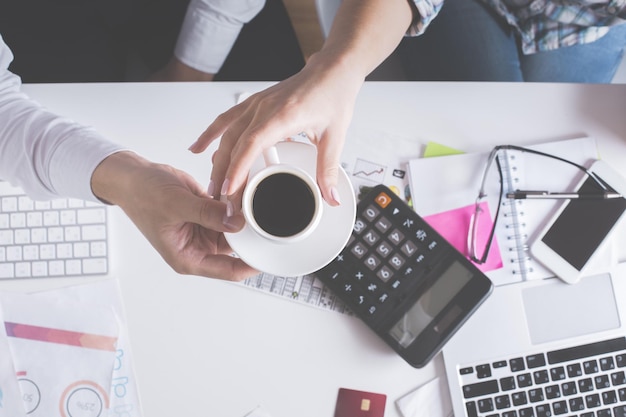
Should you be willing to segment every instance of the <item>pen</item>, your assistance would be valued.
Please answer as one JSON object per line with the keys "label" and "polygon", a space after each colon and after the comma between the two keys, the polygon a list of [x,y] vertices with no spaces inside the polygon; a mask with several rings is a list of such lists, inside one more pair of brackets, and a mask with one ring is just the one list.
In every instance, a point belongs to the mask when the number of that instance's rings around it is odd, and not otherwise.
{"label": "pen", "polygon": [[616,192],[607,191],[595,193],[577,193],[573,192],[567,193],[555,193],[547,191],[534,191],[516,190],[515,192],[507,193],[507,198],[514,199],[576,199],[599,200],[622,198],[622,195]]}

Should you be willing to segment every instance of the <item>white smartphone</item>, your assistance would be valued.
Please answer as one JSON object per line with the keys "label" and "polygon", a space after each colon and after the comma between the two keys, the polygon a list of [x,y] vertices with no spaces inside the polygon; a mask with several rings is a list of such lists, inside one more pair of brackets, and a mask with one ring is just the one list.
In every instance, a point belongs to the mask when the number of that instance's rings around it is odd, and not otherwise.
{"label": "white smartphone", "polygon": [[[585,268],[605,244],[615,227],[626,211],[626,199],[622,197],[607,199],[597,199],[582,198],[566,200],[559,207],[554,215],[539,233],[530,248],[533,257],[552,271],[560,278],[566,282],[572,284],[578,281],[585,273]],[[605,184],[621,195],[626,197],[626,180],[606,163],[602,161],[596,161],[589,169],[603,180]],[[598,193],[602,190],[595,180],[586,175],[576,188],[580,195],[587,195],[591,193]]]}

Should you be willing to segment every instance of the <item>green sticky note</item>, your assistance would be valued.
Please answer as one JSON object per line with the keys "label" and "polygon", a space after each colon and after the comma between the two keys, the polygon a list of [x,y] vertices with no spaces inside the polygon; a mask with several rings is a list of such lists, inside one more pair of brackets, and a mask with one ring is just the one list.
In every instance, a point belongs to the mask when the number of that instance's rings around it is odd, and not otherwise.
{"label": "green sticky note", "polygon": [[452,155],[465,153],[464,152],[441,144],[439,143],[430,141],[427,144],[424,151],[423,157],[431,157]]}

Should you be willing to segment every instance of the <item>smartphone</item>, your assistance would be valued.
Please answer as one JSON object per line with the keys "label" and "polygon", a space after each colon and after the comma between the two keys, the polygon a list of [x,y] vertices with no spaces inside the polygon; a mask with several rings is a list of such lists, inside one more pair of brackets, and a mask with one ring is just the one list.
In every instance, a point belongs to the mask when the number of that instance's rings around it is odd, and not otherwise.
{"label": "smartphone", "polygon": [[[626,198],[596,199],[583,198],[566,200],[558,208],[554,215],[539,233],[530,248],[532,256],[566,282],[572,284],[578,281],[585,273],[585,268],[606,243],[620,220],[626,211]],[[608,187],[626,197],[626,180],[606,163],[602,161],[596,161],[590,168]],[[585,195],[604,191],[593,178],[586,176],[576,187],[579,194]]]}

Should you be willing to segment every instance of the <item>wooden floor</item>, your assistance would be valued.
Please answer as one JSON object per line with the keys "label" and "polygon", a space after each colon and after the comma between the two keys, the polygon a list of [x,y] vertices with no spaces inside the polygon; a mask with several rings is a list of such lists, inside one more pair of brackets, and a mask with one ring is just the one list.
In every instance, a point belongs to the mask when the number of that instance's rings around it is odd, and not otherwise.
{"label": "wooden floor", "polygon": [[320,49],[323,43],[323,36],[320,28],[315,6],[315,0],[283,0],[289,14],[301,47],[306,59],[313,53]]}

